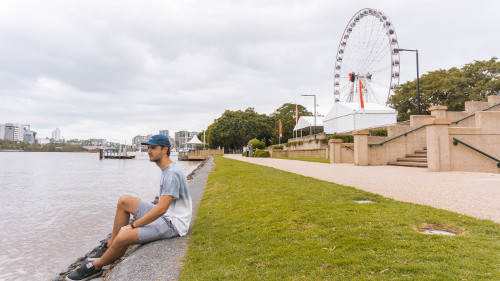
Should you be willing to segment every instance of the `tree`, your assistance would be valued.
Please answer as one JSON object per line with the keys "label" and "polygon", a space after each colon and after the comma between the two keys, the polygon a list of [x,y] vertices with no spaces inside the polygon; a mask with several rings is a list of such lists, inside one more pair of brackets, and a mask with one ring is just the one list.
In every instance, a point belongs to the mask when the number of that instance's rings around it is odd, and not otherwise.
{"label": "tree", "polygon": [[226,110],[221,117],[215,120],[208,128],[206,134],[211,148],[223,147],[226,149],[241,149],[250,139],[255,138],[259,139],[270,138],[272,130],[271,126],[272,124],[271,118],[264,114],[259,114],[251,107],[243,111],[239,110],[235,111]]}
{"label": "tree", "polygon": [[[455,67],[447,70],[440,69],[436,71],[432,71],[420,77],[421,114],[430,114],[428,109],[433,106],[440,105],[446,105],[450,111],[460,111],[465,110],[465,101],[484,101],[488,95],[500,95],[500,62],[496,62],[498,58],[494,57],[488,61],[475,61],[466,65],[460,69]],[[395,89],[395,94],[390,97],[389,102],[392,108],[396,109],[398,113],[398,121],[409,120],[410,116],[418,113],[417,108],[417,85],[416,80],[403,83]]]}
{"label": "tree", "polygon": [[[289,138],[293,138],[293,129],[296,124],[296,104],[290,103],[285,103],[271,114],[272,122],[273,120],[272,135],[272,143],[277,144],[279,143],[279,122],[281,119],[283,131],[282,129],[283,136],[281,138],[281,143],[286,143]],[[300,119],[300,116],[312,116],[313,114],[307,110],[303,105],[297,105]]]}

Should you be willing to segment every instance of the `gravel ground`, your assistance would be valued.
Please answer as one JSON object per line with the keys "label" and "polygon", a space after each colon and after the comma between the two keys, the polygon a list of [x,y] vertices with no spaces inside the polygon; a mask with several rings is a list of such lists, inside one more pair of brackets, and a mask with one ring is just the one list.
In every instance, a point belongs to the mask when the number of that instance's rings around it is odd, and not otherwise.
{"label": "gravel ground", "polygon": [[339,184],[353,187],[370,192],[375,193],[401,201],[426,205],[459,213],[482,219],[487,219],[500,223],[500,174],[464,172],[430,172],[423,168],[388,166],[356,166],[352,164],[330,164],[291,160],[266,158],[249,158],[234,154],[235,155],[225,155],[225,157],[270,167]]}

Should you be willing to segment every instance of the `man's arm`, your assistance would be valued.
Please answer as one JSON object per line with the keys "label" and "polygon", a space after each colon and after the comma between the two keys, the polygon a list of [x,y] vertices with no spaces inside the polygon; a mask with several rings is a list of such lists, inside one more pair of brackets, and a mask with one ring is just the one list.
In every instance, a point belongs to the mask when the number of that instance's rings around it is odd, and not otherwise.
{"label": "man's arm", "polygon": [[150,223],[154,221],[167,212],[168,209],[170,205],[173,200],[173,197],[169,195],[162,195],[157,205],[153,208],[146,214],[144,216],[137,220],[133,223],[134,227],[141,227]]}

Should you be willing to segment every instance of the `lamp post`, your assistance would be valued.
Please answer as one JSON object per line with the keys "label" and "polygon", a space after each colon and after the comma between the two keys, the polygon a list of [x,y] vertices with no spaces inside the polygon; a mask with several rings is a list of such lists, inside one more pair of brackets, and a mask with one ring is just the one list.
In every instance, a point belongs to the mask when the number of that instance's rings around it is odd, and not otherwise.
{"label": "lamp post", "polygon": [[418,53],[418,49],[401,49],[398,48],[393,50],[397,52],[402,51],[411,51],[416,53],[416,61],[417,79],[417,105],[418,115],[422,114],[421,113],[421,109],[420,106],[421,104],[419,88],[419,64]]}
{"label": "lamp post", "polygon": [[314,98],[314,137],[316,140],[316,95],[308,95],[304,94],[300,96],[313,96]]}

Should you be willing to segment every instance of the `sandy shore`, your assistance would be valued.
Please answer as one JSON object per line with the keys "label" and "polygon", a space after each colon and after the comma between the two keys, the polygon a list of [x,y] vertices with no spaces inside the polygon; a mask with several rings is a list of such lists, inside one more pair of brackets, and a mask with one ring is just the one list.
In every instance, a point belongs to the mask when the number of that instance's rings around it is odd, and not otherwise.
{"label": "sandy shore", "polygon": [[348,186],[375,193],[401,201],[426,205],[500,223],[500,175],[488,173],[456,172],[429,172],[424,168],[401,167],[395,166],[356,166],[352,164],[330,164],[270,158],[249,158],[234,154],[229,154],[224,157],[270,167],[326,181]]}

